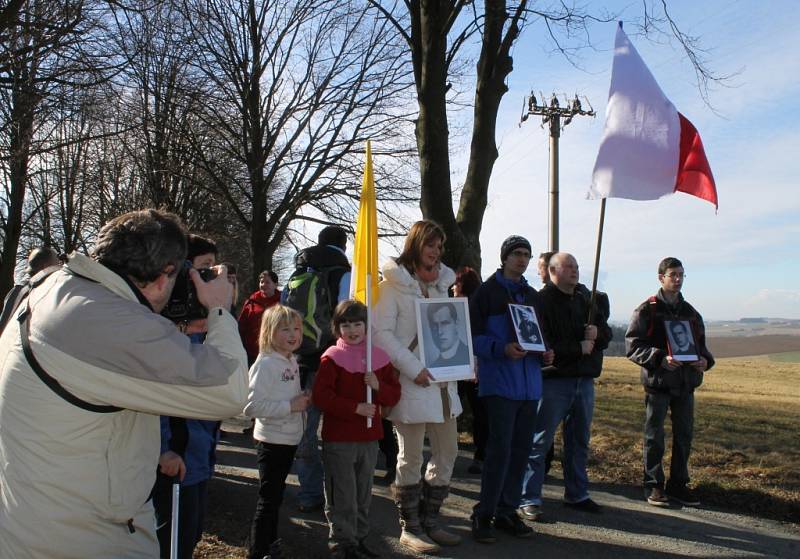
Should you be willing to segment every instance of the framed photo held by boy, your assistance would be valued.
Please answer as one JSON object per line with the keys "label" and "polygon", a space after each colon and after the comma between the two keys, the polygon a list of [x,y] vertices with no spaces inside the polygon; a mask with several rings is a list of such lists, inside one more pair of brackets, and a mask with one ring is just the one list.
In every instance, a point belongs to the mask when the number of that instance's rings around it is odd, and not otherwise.
{"label": "framed photo held by boy", "polygon": [[699,359],[693,334],[691,323],[687,320],[665,320],[665,327],[667,334],[670,353],[674,360],[681,361],[693,362]]}
{"label": "framed photo held by boy", "polygon": [[535,352],[545,352],[546,348],[543,339],[535,310],[532,306],[517,304],[509,304],[509,310],[515,330],[518,343],[524,350]]}
{"label": "framed photo held by boy", "polygon": [[474,360],[467,299],[463,297],[416,299],[417,321],[417,335],[421,360],[434,378],[434,382],[444,382],[474,378]]}

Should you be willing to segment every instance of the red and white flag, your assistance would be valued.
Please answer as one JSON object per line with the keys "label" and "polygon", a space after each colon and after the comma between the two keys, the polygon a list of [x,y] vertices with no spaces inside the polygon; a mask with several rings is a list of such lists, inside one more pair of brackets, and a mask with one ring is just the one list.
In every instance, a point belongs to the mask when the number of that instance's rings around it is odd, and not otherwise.
{"label": "red and white flag", "polygon": [[592,199],[607,198],[621,198],[637,200],[654,200],[678,191],[699,197],[719,207],[714,179],[698,131],[669,101],[620,25],[617,31],[611,81],[604,132],[595,165],[588,197]]}

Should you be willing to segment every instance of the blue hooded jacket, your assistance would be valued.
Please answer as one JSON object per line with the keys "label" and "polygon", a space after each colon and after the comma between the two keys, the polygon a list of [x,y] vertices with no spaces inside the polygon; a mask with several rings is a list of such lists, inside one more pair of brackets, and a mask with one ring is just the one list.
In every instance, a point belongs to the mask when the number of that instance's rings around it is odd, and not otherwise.
{"label": "blue hooded jacket", "polygon": [[[186,473],[181,485],[187,487],[210,479],[213,475],[216,457],[215,452],[219,437],[220,421],[176,418],[160,416],[161,436],[161,454],[171,449],[183,458],[186,468]],[[202,344],[205,339],[205,333],[199,333],[188,336],[193,344]]]}
{"label": "blue hooded jacket", "polygon": [[504,277],[500,269],[495,274],[483,283],[470,298],[470,317],[473,341],[473,350],[478,359],[479,396],[499,396],[513,400],[540,400],[542,392],[541,356],[529,353],[521,359],[511,359],[505,355],[505,344],[517,341],[508,308],[509,303],[515,303],[533,306],[539,315],[539,296],[523,277],[518,283]]}

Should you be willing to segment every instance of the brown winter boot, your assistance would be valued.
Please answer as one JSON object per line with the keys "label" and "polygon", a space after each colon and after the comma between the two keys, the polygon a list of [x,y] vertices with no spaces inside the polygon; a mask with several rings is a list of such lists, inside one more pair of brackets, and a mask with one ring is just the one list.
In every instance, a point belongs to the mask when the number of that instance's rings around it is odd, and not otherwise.
{"label": "brown winter boot", "polygon": [[400,544],[416,553],[427,554],[437,554],[441,548],[427,536],[420,523],[419,512],[421,487],[419,483],[414,485],[399,486],[392,484],[394,499],[399,511],[401,529]]}
{"label": "brown winter boot", "polygon": [[458,545],[461,541],[461,537],[446,530],[439,526],[439,515],[441,506],[449,491],[449,486],[444,485],[440,486],[431,485],[424,481],[423,484],[423,500],[421,508],[422,514],[421,523],[426,534],[435,542],[442,546],[453,546]]}

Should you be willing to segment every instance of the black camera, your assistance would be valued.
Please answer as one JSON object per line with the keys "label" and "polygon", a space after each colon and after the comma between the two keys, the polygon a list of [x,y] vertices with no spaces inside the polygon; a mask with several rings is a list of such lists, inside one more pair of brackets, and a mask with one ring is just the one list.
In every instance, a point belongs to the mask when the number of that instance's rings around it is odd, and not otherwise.
{"label": "black camera", "polygon": [[[207,309],[199,302],[194,284],[189,274],[191,263],[187,260],[177,274],[176,281],[168,302],[160,314],[176,323],[186,322],[207,317],[208,313]],[[213,280],[217,274],[215,270],[210,268],[197,269],[201,279],[205,282]]]}

